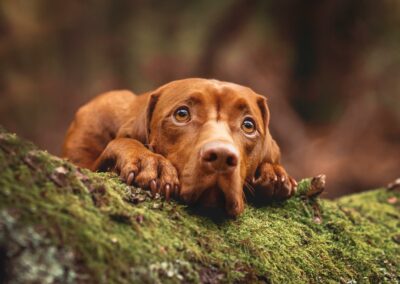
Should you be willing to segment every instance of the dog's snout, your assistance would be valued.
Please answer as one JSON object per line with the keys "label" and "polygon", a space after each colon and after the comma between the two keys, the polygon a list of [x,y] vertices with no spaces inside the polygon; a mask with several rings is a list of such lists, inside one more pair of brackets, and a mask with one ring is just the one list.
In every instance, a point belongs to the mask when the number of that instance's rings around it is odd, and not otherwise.
{"label": "dog's snout", "polygon": [[231,143],[219,142],[211,142],[207,143],[202,147],[201,152],[201,162],[211,168],[211,170],[219,172],[226,172],[235,169],[238,163],[238,154],[236,149]]}

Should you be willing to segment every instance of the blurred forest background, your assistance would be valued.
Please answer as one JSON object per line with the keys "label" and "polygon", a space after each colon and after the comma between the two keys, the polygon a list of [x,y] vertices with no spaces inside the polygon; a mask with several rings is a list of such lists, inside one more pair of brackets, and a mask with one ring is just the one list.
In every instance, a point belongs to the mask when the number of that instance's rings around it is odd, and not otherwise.
{"label": "blurred forest background", "polygon": [[332,197],[384,185],[400,175],[400,0],[281,0],[158,1],[152,0],[85,1],[79,0],[60,1],[50,0],[0,0],[0,124],[55,154],[59,154],[64,134],[78,107],[99,93],[113,89],[129,89],[138,93],[153,89],[172,80],[189,77],[214,78],[246,85],[269,98],[271,112],[271,131],[282,148],[284,165],[295,178],[325,173],[328,179],[327,196]]}

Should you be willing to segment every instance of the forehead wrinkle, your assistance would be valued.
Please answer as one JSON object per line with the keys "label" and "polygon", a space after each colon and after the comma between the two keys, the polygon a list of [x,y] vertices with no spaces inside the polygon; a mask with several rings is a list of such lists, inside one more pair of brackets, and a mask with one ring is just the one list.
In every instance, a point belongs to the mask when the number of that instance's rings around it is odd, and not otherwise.
{"label": "forehead wrinkle", "polygon": [[187,104],[188,106],[192,106],[197,104],[201,104],[200,105],[204,103],[204,99],[201,92],[195,92],[188,95],[184,94],[174,95],[161,96],[161,100],[164,102],[161,104],[168,106],[172,106],[172,108],[174,108],[179,105],[183,104]]}
{"label": "forehead wrinkle", "polygon": [[225,113],[232,116],[232,110],[238,111],[242,114],[252,114],[254,115],[248,102],[246,98],[243,97],[243,94],[232,88],[227,86],[219,86],[219,88],[210,88],[208,93],[212,97],[213,107],[212,107],[215,111],[215,116],[217,120],[221,120]]}
{"label": "forehead wrinkle", "polygon": [[217,120],[218,122],[221,118],[221,102],[222,104],[220,96],[217,96],[216,99],[216,106]]}
{"label": "forehead wrinkle", "polygon": [[234,108],[238,110],[243,113],[251,113],[250,108],[248,104],[245,99],[241,98],[238,98],[234,103],[233,109]]}
{"label": "forehead wrinkle", "polygon": [[224,88],[220,85],[218,81],[214,82],[205,86],[204,93],[202,93],[203,98],[205,102],[209,102],[207,104],[206,103],[207,109],[203,109],[209,114],[211,119],[220,120],[221,116],[220,115],[221,108],[223,107],[224,98],[220,95],[224,95]]}
{"label": "forehead wrinkle", "polygon": [[203,104],[204,99],[203,98],[203,94],[200,92],[197,92],[190,94],[187,98],[183,100],[183,102],[189,105],[202,104]]}

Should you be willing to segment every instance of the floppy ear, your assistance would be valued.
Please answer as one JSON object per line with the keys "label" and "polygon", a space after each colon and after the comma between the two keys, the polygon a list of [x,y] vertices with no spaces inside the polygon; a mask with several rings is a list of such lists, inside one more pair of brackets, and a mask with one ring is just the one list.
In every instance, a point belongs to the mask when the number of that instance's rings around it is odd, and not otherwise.
{"label": "floppy ear", "polygon": [[269,126],[270,114],[266,98],[262,96],[258,96],[257,103],[262,115],[263,121],[264,137],[263,146],[260,163],[265,163],[265,162],[273,164],[280,163],[280,151],[279,147],[275,141],[272,137],[269,130]]}
{"label": "floppy ear", "polygon": [[156,92],[147,93],[137,97],[137,101],[135,101],[132,107],[132,117],[122,126],[118,132],[117,137],[122,137],[135,139],[139,141],[145,145],[145,146],[149,146],[150,128],[151,119],[157,102],[160,94],[159,92],[155,91]]}
{"label": "floppy ear", "polygon": [[153,115],[155,107],[160,95],[160,92],[154,92],[149,95],[148,104],[147,102],[146,117],[145,124],[146,136],[146,140],[145,145],[146,145],[152,150],[153,150],[150,144],[150,139],[151,123],[151,119]]}

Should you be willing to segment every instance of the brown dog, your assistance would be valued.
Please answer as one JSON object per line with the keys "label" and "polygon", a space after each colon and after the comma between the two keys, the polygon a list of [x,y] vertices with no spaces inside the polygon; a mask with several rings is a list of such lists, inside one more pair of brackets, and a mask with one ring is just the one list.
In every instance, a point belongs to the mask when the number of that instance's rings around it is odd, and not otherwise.
{"label": "brown dog", "polygon": [[79,109],[68,131],[63,149],[63,155],[79,166],[88,168],[94,171],[114,170],[129,184],[133,183],[143,188],[150,188],[153,193],[164,194],[167,200],[172,194],[188,203],[198,202],[207,206],[224,205],[229,215],[236,216],[244,210],[244,186],[248,187],[256,196],[267,200],[273,198],[283,199],[292,196],[297,184],[279,163],[280,152],[268,129],[269,115],[266,99],[246,87],[230,83],[204,79],[185,79],[168,83],[154,91],[137,96],[128,91],[114,91],[97,97]]}

